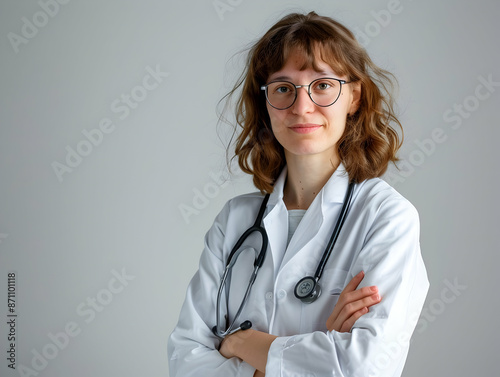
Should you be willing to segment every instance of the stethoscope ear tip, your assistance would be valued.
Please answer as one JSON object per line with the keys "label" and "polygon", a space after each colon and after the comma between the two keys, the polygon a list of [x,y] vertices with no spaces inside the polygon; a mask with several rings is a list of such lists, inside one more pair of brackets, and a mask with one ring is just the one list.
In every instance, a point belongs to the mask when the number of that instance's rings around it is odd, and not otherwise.
{"label": "stethoscope ear tip", "polygon": [[244,321],[240,326],[241,331],[242,330],[246,330],[251,328],[252,326],[252,322],[248,320]]}
{"label": "stethoscope ear tip", "polygon": [[247,321],[242,322],[239,327],[235,329],[230,331],[228,329],[226,332],[222,333],[218,332],[217,327],[218,326],[213,326],[212,329],[213,334],[219,338],[219,339],[223,340],[226,336],[231,335],[239,331],[246,330],[250,329],[252,326],[252,322],[249,320],[245,320]]}
{"label": "stethoscope ear tip", "polygon": [[219,334],[218,335],[217,326],[213,326],[212,329],[213,334],[218,337],[221,338]]}

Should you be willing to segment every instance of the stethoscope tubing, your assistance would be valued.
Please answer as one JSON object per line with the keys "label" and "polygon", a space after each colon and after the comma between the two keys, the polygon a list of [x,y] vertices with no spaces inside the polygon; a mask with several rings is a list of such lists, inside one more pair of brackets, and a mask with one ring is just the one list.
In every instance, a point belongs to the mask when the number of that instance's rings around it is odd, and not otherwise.
{"label": "stethoscope tubing", "polygon": [[[222,338],[236,331],[234,326],[240,315],[247,301],[259,270],[262,266],[264,262],[268,246],[268,238],[266,230],[261,224],[270,194],[266,194],[258,213],[255,223],[241,235],[231,251],[228,257],[223,275],[221,279],[217,296],[216,311],[216,325],[213,330],[214,334]],[[220,331],[220,300],[227,280],[231,281],[231,271],[239,256],[242,251],[240,248],[244,241],[254,232],[260,233],[262,237],[262,241],[261,250],[254,263],[254,269],[250,277],[249,282],[242,301],[231,323],[224,332]],[[226,293],[226,311],[228,314],[228,305],[230,284],[227,284]],[[228,321],[227,316],[225,321]]]}
{"label": "stethoscope tubing", "polygon": [[[228,326],[226,331],[222,332],[220,330],[220,299],[227,277],[231,270],[227,268],[221,280],[221,284],[219,288],[217,300],[217,307],[216,311],[217,321],[217,325],[214,330],[214,332],[218,337],[223,338],[228,335],[236,331],[235,328],[235,324],[238,319],[248,300],[251,290],[256,278],[258,271],[260,267],[255,265],[253,272],[251,276],[243,299],[233,320],[229,326]],[[227,295],[226,297],[226,305],[228,302]],[[229,287],[227,291],[228,296]]]}
{"label": "stethoscope tubing", "polygon": [[[268,238],[266,230],[261,224],[270,194],[266,194],[260,208],[255,223],[243,233],[234,246],[229,255],[226,265],[219,287],[217,296],[216,319],[216,325],[212,330],[215,335],[222,338],[237,331],[251,327],[251,321],[246,321],[236,328],[235,324],[248,300],[253,285],[256,279],[259,270],[262,266],[264,262],[268,245]],[[252,273],[242,301],[232,322],[228,325],[228,314],[226,316],[226,331],[220,331],[220,300],[225,286],[226,288],[226,313],[229,313],[229,306],[228,308],[231,273],[233,267],[242,251],[240,248],[243,243],[253,232],[257,232],[261,234],[262,238],[261,250],[254,263],[254,269]],[[321,288],[319,282],[342,228],[348,212],[352,199],[355,182],[350,182],[344,198],[344,202],[334,229],[317,268],[314,277],[309,276],[302,279],[297,283],[295,294],[302,302],[307,303],[314,302],[319,296],[321,292]],[[315,290],[303,296],[298,295],[297,290],[303,280],[308,280],[312,283],[307,283]],[[227,288],[225,282],[228,281]]]}
{"label": "stethoscope tubing", "polygon": [[315,280],[318,281],[321,277],[335,245],[345,220],[347,216],[348,209],[350,206],[352,198],[352,195],[355,184],[354,182],[350,182],[348,189],[345,195],[344,202],[339,216],[340,216],[336,223],[334,230],[329,241],[321,259],[314,276]]}

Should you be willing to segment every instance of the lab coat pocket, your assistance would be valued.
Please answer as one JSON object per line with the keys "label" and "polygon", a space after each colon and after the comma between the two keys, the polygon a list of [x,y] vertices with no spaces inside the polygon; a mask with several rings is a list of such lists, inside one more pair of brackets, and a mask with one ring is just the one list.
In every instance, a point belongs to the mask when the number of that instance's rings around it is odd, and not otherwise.
{"label": "lab coat pocket", "polygon": [[334,268],[325,269],[322,277],[319,282],[321,289],[321,295],[316,301],[310,304],[302,304],[301,313],[301,333],[307,333],[317,331],[327,331],[326,322],[333,311],[341,293],[347,283],[346,279],[349,271]]}

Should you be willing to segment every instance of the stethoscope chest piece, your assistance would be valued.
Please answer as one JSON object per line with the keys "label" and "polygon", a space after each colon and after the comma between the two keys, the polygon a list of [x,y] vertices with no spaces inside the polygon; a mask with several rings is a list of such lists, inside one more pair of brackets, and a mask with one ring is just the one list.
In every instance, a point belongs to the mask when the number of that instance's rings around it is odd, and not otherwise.
{"label": "stethoscope chest piece", "polygon": [[308,276],[303,278],[296,284],[294,292],[296,298],[300,299],[304,303],[311,303],[315,301],[321,294],[321,289],[320,285],[315,278],[311,276]]}

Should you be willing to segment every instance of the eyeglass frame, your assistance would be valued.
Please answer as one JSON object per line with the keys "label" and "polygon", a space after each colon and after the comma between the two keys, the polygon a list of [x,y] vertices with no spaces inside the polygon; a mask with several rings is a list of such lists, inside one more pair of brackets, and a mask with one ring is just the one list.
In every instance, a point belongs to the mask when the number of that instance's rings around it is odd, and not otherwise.
{"label": "eyeglass frame", "polygon": [[[298,94],[298,89],[304,87],[308,87],[307,92],[312,102],[316,105],[320,107],[328,107],[333,105],[339,99],[342,89],[342,85],[351,83],[354,81],[348,81],[335,78],[331,77],[322,77],[311,81],[311,84],[303,85],[297,85],[289,81],[285,80],[274,80],[267,84],[260,87],[260,89],[264,91],[267,103],[272,107],[278,110],[284,110],[288,109],[294,105],[296,101]],[[333,102],[328,105],[320,105],[314,101],[311,95],[311,85],[315,82],[321,80],[326,80],[324,79],[334,80],[340,82],[340,88],[339,93],[337,97]],[[279,108],[273,105],[270,101],[268,97],[268,92],[267,90],[268,86],[277,82],[283,82],[291,84],[295,89],[295,96],[291,104],[287,107],[283,108]]]}

